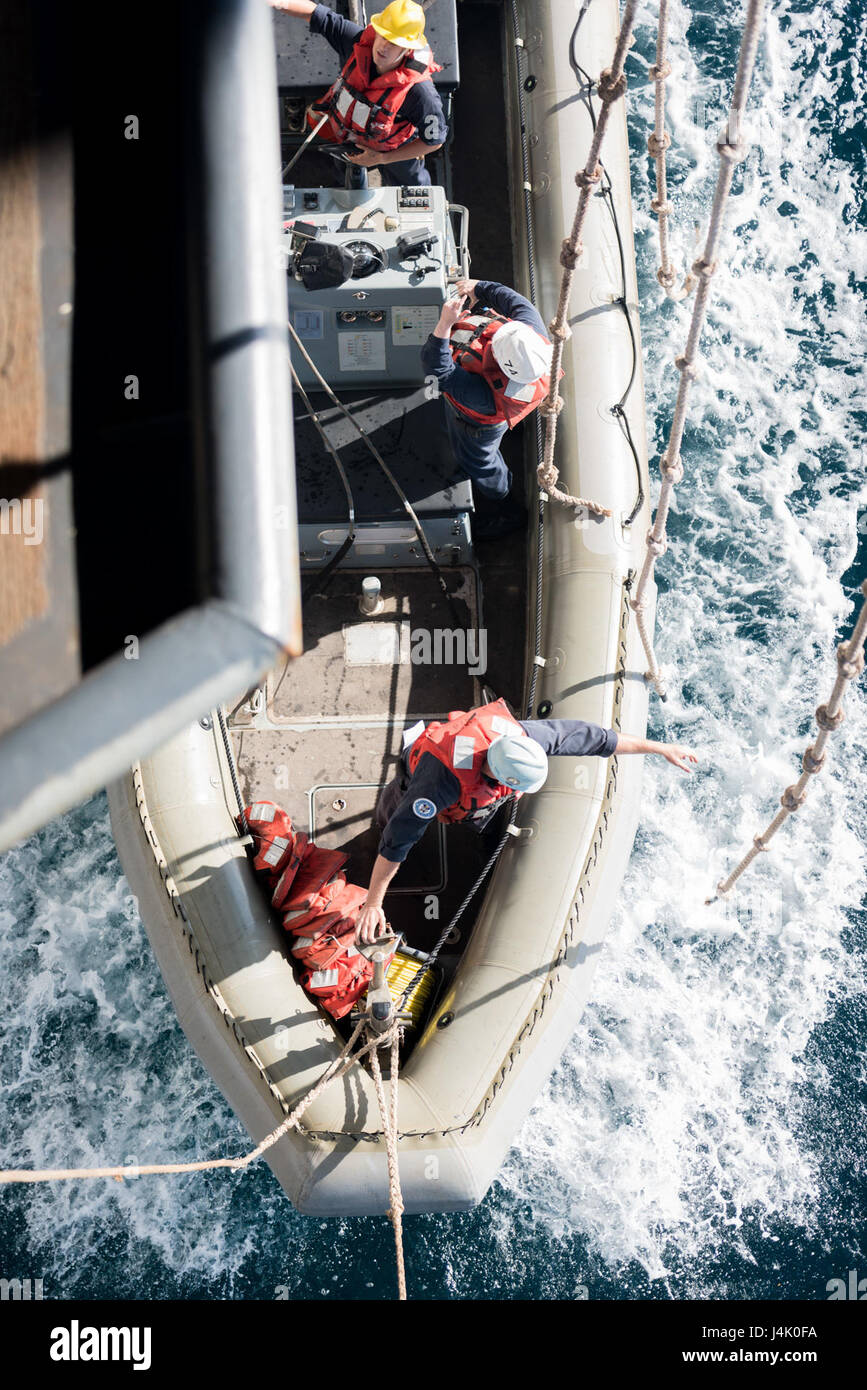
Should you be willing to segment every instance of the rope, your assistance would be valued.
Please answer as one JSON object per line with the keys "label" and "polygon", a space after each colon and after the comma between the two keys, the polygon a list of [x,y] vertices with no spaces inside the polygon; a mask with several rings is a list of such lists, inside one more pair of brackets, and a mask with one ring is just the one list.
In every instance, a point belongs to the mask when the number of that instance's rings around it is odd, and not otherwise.
{"label": "rope", "polygon": [[[533,203],[525,106],[523,97],[524,79],[522,67],[523,41],[520,36],[519,16],[516,0],[511,0],[512,35],[515,60],[515,86],[519,115],[523,202],[527,243],[527,261],[529,297],[534,306],[538,308],[537,299],[535,232],[535,215]],[[536,577],[533,656],[541,657],[545,539],[544,523],[547,495],[539,491],[536,512]],[[531,665],[525,717],[532,718],[540,667],[535,659]],[[532,413],[537,470],[543,460],[544,448],[541,418],[538,411]],[[577,28],[583,16],[583,11],[578,20]]]}
{"label": "rope", "polygon": [[[621,276],[621,293],[615,301],[623,313],[630,336],[632,361],[628,383],[618,401],[611,408],[632,455],[636,471],[637,489],[636,499],[629,513],[623,520],[624,529],[630,527],[644,502],[643,482],[641,465],[625,406],[634,384],[637,372],[638,350],[632,315],[627,300],[627,284],[625,251],[613,194],[613,186],[608,171],[603,167],[603,179],[601,193],[609,212],[617,242]],[[579,87],[579,96],[586,106],[594,132],[597,124],[597,115],[593,106],[592,95],[595,83],[575,57],[575,41],[590,0],[586,0],[570,37],[568,58]]]}
{"label": "rope", "polygon": [[685,351],[674,360],[681,376],[669,440],[660,465],[663,480],[654,523],[647,535],[647,549],[635,596],[631,601],[641,639],[649,664],[645,679],[651,680],[662,699],[665,693],[645,618],[647,588],[652,578],[656,559],[667,550],[666,525],[673,488],[684,476],[680,454],[690,385],[697,375],[695,360],[707,310],[711,281],[718,264],[717,258],[724,214],[731,186],[735,164],[742,160],[746,152],[746,144],[741,134],[741,123],[753,71],[763,15],[765,0],[749,0],[740,48],[738,67],[727,126],[718,139],[719,172],[703,255],[693,265],[692,269],[699,279]]}
{"label": "rope", "polygon": [[[789,816],[801,808],[806,799],[809,779],[823,769],[826,760],[825,747],[831,734],[839,728],[845,718],[842,703],[847,683],[864,670],[864,643],[867,630],[867,579],[860,585],[864,599],[850,641],[838,646],[836,656],[838,668],[836,679],[828,703],[818,707],[815,716],[819,732],[814,744],[807,747],[802,759],[802,773],[797,782],[786,788],[781,798],[781,809],[763,832],[754,836],[752,847],[726,879],[717,884],[717,896],[724,897],[760,852],[767,851],[769,841]],[[706,906],[716,901],[716,896],[706,900]]]}
{"label": "rope", "polygon": [[669,219],[673,207],[668,198],[667,183],[666,152],[671,143],[671,137],[665,129],[665,81],[671,74],[671,65],[665,56],[668,31],[668,0],[660,0],[655,64],[649,68],[649,78],[655,82],[655,113],[654,132],[648,138],[648,152],[655,161],[656,183],[656,195],[651,204],[651,209],[658,219],[658,226],[661,263],[656,277],[670,299],[679,300],[686,298],[696,286],[698,278],[692,269],[688,272],[680,289],[675,292],[677,274],[671,261],[669,249]]}
{"label": "rope", "polygon": [[[398,1157],[398,1105],[399,1029],[396,1025],[391,1029],[390,1088],[390,1106],[386,1106],[382,1077],[376,1045],[371,1053],[371,1069],[382,1120],[386,1148],[389,1183],[389,1208],[387,1214],[394,1228],[399,1301],[406,1301],[407,1295],[402,1234],[402,1215],[404,1208],[400,1184]],[[382,1042],[382,1037],[375,1039],[377,1043]]]}
{"label": "rope", "polygon": [[[251,1151],[244,1156],[183,1163],[70,1169],[0,1170],[0,1184],[28,1184],[76,1179],[113,1178],[121,1183],[125,1178],[161,1174],[181,1174],[223,1168],[242,1171],[260,1157],[293,1127],[303,1113],[331,1083],[338,1080],[368,1055],[381,1114],[387,1159],[389,1187],[389,1208],[387,1214],[393,1226],[395,1237],[399,1300],[406,1301],[407,1295],[402,1236],[402,1216],[404,1208],[400,1184],[398,1154],[398,1091],[400,1028],[396,1018],[387,1031],[379,1035],[368,1033],[368,1040],[357,1053],[350,1054],[368,1020],[362,1016],[338,1057],[334,1058],[318,1081],[277,1128],[268,1135]],[[386,1104],[378,1053],[379,1047],[391,1042],[390,1106]]]}
{"label": "rope", "polygon": [[247,820],[244,800],[241,793],[235,760],[224,713],[222,706],[218,706],[216,712],[232,783],[239,811],[239,818],[242,824],[244,837],[250,836],[249,824]]}
{"label": "rope", "polygon": [[483,868],[453,915],[442,931],[432,950],[411,978],[394,1007],[398,1013],[404,1008],[416,984],[436,960],[443,946],[499,857],[512,832],[517,812],[517,802],[512,792],[502,800],[509,808],[509,818],[500,840]]}
{"label": "rope", "polygon": [[314,1100],[333,1082],[345,1075],[361,1058],[375,1049],[381,1039],[365,1045],[354,1055],[348,1055],[355,1044],[365,1023],[363,1018],[358,1024],[339,1055],[333,1059],[320,1079],[300,1101],[281,1124],[247,1154],[234,1158],[222,1158],[185,1163],[67,1169],[21,1170],[0,1170],[0,1184],[31,1183],[78,1179],[111,1178],[121,1181],[126,1177],[137,1177],[147,1175],[189,1173],[221,1168],[245,1169],[278,1141],[297,1121]]}
{"label": "rope", "polygon": [[626,90],[624,67],[626,52],[631,42],[638,0],[627,1],[611,67],[603,71],[597,85],[597,93],[603,104],[595,126],[585,168],[574,176],[580,191],[570,235],[562,244],[560,262],[563,269],[557,310],[548,330],[553,343],[548,394],[539,408],[546,421],[543,460],[537,471],[539,485],[551,496],[565,505],[609,517],[612,511],[589,499],[575,497],[557,487],[559,472],[554,463],[557,421],[563,402],[559,394],[559,379],[564,346],[571,334],[568,322],[568,309],[575,269],[583,252],[581,238],[591,193],[603,176],[599,157],[612,103],[623,97]]}

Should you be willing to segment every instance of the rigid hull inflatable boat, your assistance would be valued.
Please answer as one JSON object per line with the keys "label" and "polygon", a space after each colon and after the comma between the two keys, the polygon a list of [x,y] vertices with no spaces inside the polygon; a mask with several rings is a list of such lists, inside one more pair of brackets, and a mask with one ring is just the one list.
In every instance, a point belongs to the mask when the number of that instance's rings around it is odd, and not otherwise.
{"label": "rigid hull inflatable boat", "polygon": [[[290,282],[290,321],[325,376],[377,446],[422,523],[440,575],[432,574],[399,496],[297,353],[292,358],[309,400],[295,396],[299,529],[304,590],[304,655],[274,669],[257,689],[192,724],[109,789],[112,825],[123,865],[181,1023],[191,1044],[256,1142],[274,1130],[337,1055],[347,1035],[300,987],[284,929],[262,892],[236,826],[238,803],[271,799],[317,844],[349,852],[349,877],[366,884],[379,836],[370,823],[379,787],[393,775],[406,729],[501,696],[524,718],[535,667],[533,712],[643,733],[648,705],[641,648],[629,607],[629,588],[643,556],[648,491],[624,102],[616,103],[602,153],[610,194],[592,198],[570,308],[556,463],[573,493],[600,501],[612,515],[597,522],[549,502],[540,567],[535,512],[538,435],[532,417],[510,438],[512,471],[524,469],[531,521],[528,536],[473,546],[471,487],[454,476],[440,411],[413,360],[461,266],[467,224],[474,275],[511,282],[550,318],[559,290],[561,243],[575,213],[575,171],[584,166],[592,135],[592,110],[576,79],[576,64],[596,77],[610,63],[618,30],[618,0],[595,0],[577,28],[571,0],[531,0],[516,7],[524,54],[516,71],[509,7],[466,6],[485,20],[460,35],[465,68],[503,23],[490,90],[503,91],[503,179],[473,161],[483,153],[470,107],[455,95],[451,159],[437,159],[431,190],[372,189],[355,194],[317,184],[303,161],[283,207],[373,247],[368,275],[318,296]],[[460,1210],[480,1202],[578,1021],[630,853],[640,806],[641,758],[552,758],[545,788],[518,805],[518,828],[439,955],[424,1014],[405,1039],[398,1084],[401,1182],[407,1212]],[[286,1193],[302,1212],[327,1216],[381,1213],[389,1203],[386,1155],[372,1077],[359,1065],[319,1096],[265,1157]],[[433,822],[386,897],[387,917],[414,950],[428,951],[486,862],[473,830]],[[429,274],[398,277],[387,242],[424,222],[440,228]],[[333,565],[349,533],[345,492],[310,416],[310,404],[345,465],[356,513],[354,542]],[[381,581],[375,613],[361,611],[362,579]],[[634,453],[613,407],[635,373],[626,407]],[[304,97],[281,83],[285,117]],[[456,62],[441,75],[456,85]],[[333,337],[335,321],[354,341]]]}

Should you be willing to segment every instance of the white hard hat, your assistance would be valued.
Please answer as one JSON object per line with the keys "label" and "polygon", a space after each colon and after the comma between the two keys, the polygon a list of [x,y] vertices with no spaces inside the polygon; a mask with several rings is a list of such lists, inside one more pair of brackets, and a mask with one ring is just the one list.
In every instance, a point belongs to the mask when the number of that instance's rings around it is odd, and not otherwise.
{"label": "white hard hat", "polygon": [[491,773],[500,783],[523,793],[535,792],[544,784],[548,773],[548,762],[546,753],[535,740],[527,736],[502,735],[493,741],[488,750],[487,761]]}
{"label": "white hard hat", "polygon": [[491,347],[495,360],[510,379],[523,385],[536,380],[545,374],[549,368],[551,348],[540,335],[528,325],[514,320],[510,320],[493,335]]}

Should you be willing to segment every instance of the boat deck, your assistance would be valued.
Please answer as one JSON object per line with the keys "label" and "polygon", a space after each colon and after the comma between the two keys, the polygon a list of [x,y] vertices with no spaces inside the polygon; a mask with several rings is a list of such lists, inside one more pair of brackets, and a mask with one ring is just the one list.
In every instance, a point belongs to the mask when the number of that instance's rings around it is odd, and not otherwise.
{"label": "boat deck", "polygon": [[[244,795],[275,800],[321,845],[349,851],[348,877],[363,884],[369,878],[380,835],[372,819],[379,789],[395,774],[404,728],[482,702],[484,686],[519,709],[525,662],[526,536],[520,533],[475,547],[472,565],[445,566],[442,571],[464,629],[484,631],[484,669],[471,673],[466,662],[449,661],[447,646],[430,663],[413,660],[413,633],[455,630],[455,619],[428,565],[396,570],[371,557],[370,569],[338,569],[319,590],[309,569],[304,572],[304,654],[271,673],[253,709],[245,699],[228,712]],[[461,8],[461,68],[480,77],[460,88],[454,99],[452,129],[460,134],[445,152],[443,177],[453,199],[468,206],[473,275],[512,284],[513,269],[506,152],[502,140],[492,149],[488,132],[497,125],[492,103],[502,100],[502,41],[498,7],[465,3]],[[423,387],[339,393],[376,444],[423,522],[448,513],[456,489],[470,490],[456,472],[446,437],[440,402],[425,399]],[[430,948],[488,857],[490,843],[471,829],[434,823],[398,874],[385,902],[389,920],[418,949]],[[351,427],[323,393],[308,394],[349,476],[358,520],[407,520],[401,502]],[[294,401],[299,514],[301,525],[347,517],[344,489],[299,396]],[[329,186],[335,181],[330,158],[308,150],[290,176],[298,187]],[[383,611],[367,620],[359,611],[361,577],[370,572],[382,580]],[[523,429],[517,428],[502,444],[519,497],[523,490]],[[459,952],[474,918],[471,908],[451,949]]]}

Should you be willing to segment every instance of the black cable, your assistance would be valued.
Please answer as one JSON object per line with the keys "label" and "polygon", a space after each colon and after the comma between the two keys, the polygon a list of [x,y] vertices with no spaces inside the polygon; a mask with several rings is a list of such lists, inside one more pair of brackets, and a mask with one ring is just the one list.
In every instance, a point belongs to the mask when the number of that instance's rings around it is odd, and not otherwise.
{"label": "black cable", "polygon": [[[527,240],[529,298],[537,308],[535,229],[525,109],[523,98],[523,86],[518,12],[516,0],[511,0],[512,25],[515,56],[516,86],[519,112],[521,157],[525,221]],[[546,495],[539,491],[537,514],[537,567],[533,649],[534,657],[530,675],[525,717],[530,718],[533,712],[538,679],[543,607],[544,518]],[[544,458],[544,445],[541,418],[537,409],[534,413],[534,422],[537,462],[537,471]]]}
{"label": "black cable", "polygon": [[528,270],[530,297],[531,302],[536,306],[535,249],[534,222],[525,111],[523,96],[523,87],[519,44],[519,18],[516,0],[511,0],[512,23],[515,52],[518,103],[520,126],[523,197],[528,241]]}
{"label": "black cable", "polygon": [[[635,463],[637,483],[637,497],[630,512],[623,522],[624,526],[630,526],[643,505],[645,497],[640,461],[625,408],[625,404],[634,384],[637,372],[638,356],[636,336],[627,301],[626,268],[623,241],[613,197],[613,189],[608,171],[602,166],[604,181],[600,190],[612,219],[617,242],[621,273],[622,292],[616,301],[625,316],[630,335],[632,351],[632,364],[628,383],[618,402],[611,409],[626,439]],[[594,132],[597,124],[597,115],[593,107],[592,96],[595,82],[575,57],[574,46],[578,30],[589,6],[590,0],[585,0],[571,35],[569,45],[569,62],[577,81],[583,80],[584,86],[580,94],[587,108]]]}
{"label": "black cable", "polygon": [[242,824],[244,836],[250,836],[249,824],[246,817],[244,801],[241,794],[234,757],[224,713],[221,706],[216,711],[218,723],[220,730],[239,811],[239,818]]}
{"label": "black cable", "polygon": [[436,959],[451,932],[457,924],[483,882],[492,869],[504,847],[515,821],[517,806],[515,794],[511,793],[503,799],[506,804],[511,803],[508,824],[494,851],[438,939],[426,960],[419,968],[412,977],[395,1004],[395,1012],[400,1012],[417,982]]}
{"label": "black cable", "polygon": [[354,499],[347,475],[336,450],[324,429],[317,413],[313,408],[294,368],[290,362],[290,368],[294,384],[302,398],[309,416],[314,424],[327,451],[333,460],[346,494],[348,513],[348,533],[338,550],[321,571],[316,571],[302,592],[302,602],[307,600],[316,590],[321,591],[323,585],[333,574],[355,542],[356,536],[355,510]]}
{"label": "black cable", "polygon": [[440,569],[433,554],[415,510],[371,439],[344,404],[337,396],[308,353],[290,321],[287,326],[296,345],[331,401],[337,407],[359,435],[399,497],[410,519],[423,553],[434,574],[458,629],[463,628],[463,618],[458,612]]}

